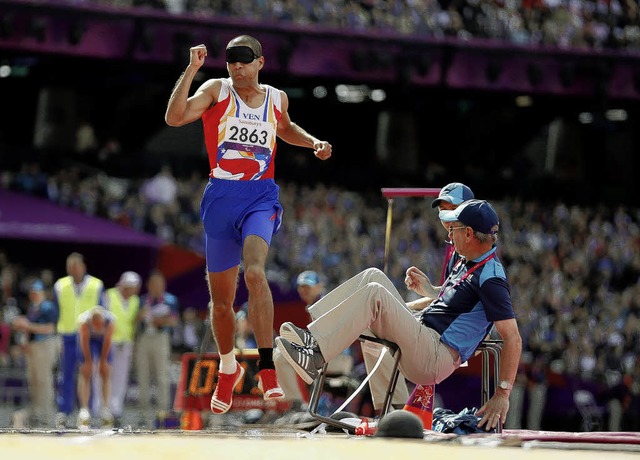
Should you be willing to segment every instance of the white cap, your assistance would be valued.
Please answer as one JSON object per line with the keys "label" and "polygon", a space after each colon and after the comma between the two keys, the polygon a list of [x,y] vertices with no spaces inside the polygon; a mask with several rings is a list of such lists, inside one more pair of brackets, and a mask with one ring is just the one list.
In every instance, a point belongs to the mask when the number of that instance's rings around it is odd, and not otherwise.
{"label": "white cap", "polygon": [[104,317],[106,312],[106,310],[103,306],[99,305],[96,305],[90,309],[90,316],[99,316]]}
{"label": "white cap", "polygon": [[140,275],[133,271],[125,271],[121,276],[118,285],[124,287],[139,287],[141,284],[141,279]]}

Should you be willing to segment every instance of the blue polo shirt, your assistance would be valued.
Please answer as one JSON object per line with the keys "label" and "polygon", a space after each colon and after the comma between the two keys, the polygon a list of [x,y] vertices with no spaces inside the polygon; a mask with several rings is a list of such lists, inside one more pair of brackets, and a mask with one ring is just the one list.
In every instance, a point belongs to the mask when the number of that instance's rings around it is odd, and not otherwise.
{"label": "blue polo shirt", "polygon": [[454,266],[442,287],[439,297],[420,313],[420,320],[424,325],[433,329],[441,334],[441,341],[459,352],[462,362],[467,361],[473,354],[480,343],[489,332],[494,322],[516,318],[510,296],[510,290],[503,265],[495,253],[495,247],[477,259],[467,262],[463,259]]}
{"label": "blue polo shirt", "polygon": [[[39,305],[31,304],[28,309],[27,317],[30,322],[37,324],[47,324],[52,323],[56,325],[59,319],[59,315],[57,307],[55,303],[49,300],[44,300]],[[40,341],[48,339],[55,336],[55,331],[51,333],[44,334],[36,333],[32,334],[31,341]]]}

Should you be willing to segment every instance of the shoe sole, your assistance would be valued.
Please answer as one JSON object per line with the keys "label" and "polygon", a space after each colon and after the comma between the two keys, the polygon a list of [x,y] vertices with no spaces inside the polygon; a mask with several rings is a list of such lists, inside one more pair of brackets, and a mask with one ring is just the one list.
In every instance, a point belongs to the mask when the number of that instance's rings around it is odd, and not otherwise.
{"label": "shoe sole", "polygon": [[286,396],[285,395],[282,389],[278,389],[274,388],[273,389],[266,391],[268,392],[263,392],[263,399],[266,400],[275,400],[282,399]]}
{"label": "shoe sole", "polygon": [[304,369],[289,355],[281,341],[280,336],[275,339],[276,344],[282,355],[286,359],[296,372],[300,376],[304,382],[308,384],[312,384],[315,380],[310,376],[309,376],[305,369]]}
{"label": "shoe sole", "polygon": [[[244,368],[238,364],[240,371],[232,387],[232,392],[230,400],[228,405],[226,405],[226,408],[220,409],[216,407],[215,411],[213,405],[215,400],[216,404],[224,405],[225,403],[221,401],[212,399],[210,403],[210,408],[213,413],[217,415],[221,415],[227,413],[230,409],[232,405],[233,401],[233,390],[243,378],[245,373]],[[220,412],[216,412],[217,409]]]}
{"label": "shoe sole", "polygon": [[285,322],[280,326],[280,336],[286,339],[290,342],[303,346],[314,346],[318,344],[314,339],[312,345],[306,344],[303,339],[294,330],[287,327]]}
{"label": "shoe sole", "polygon": [[[263,400],[274,400],[281,399],[285,397],[284,391],[279,387],[274,387],[266,391],[263,390],[262,379],[258,376],[258,387],[263,393]],[[258,375],[259,376],[259,372]]]}
{"label": "shoe sole", "polygon": [[82,430],[86,430],[90,429],[91,425],[91,421],[89,420],[85,421],[78,422],[77,427],[78,429]]}
{"label": "shoe sole", "polygon": [[299,335],[291,329],[287,327],[283,324],[280,329],[280,336],[282,337],[291,343],[296,343],[294,344],[305,346],[305,344]]}

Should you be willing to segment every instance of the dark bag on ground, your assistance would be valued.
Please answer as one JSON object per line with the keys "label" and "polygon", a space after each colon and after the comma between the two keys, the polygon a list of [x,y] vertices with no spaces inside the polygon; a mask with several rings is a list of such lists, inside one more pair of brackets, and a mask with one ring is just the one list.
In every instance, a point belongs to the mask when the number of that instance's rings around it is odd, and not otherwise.
{"label": "dark bag on ground", "polygon": [[474,407],[470,409],[466,408],[458,413],[456,413],[448,409],[440,408],[435,408],[433,412],[433,421],[432,430],[437,432],[448,433],[452,433],[461,435],[479,433],[495,433],[496,429],[491,429],[487,431],[482,428],[478,428],[478,423],[482,418],[474,414],[478,409]]}

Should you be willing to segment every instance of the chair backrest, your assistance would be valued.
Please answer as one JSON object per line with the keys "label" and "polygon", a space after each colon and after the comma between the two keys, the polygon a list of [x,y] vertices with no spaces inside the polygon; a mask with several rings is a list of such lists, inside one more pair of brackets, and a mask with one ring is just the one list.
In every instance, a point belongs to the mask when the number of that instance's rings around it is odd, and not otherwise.
{"label": "chair backrest", "polygon": [[574,391],[573,397],[574,402],[582,418],[582,429],[585,431],[593,431],[599,429],[602,423],[602,415],[601,410],[598,405],[592,392],[584,389]]}

